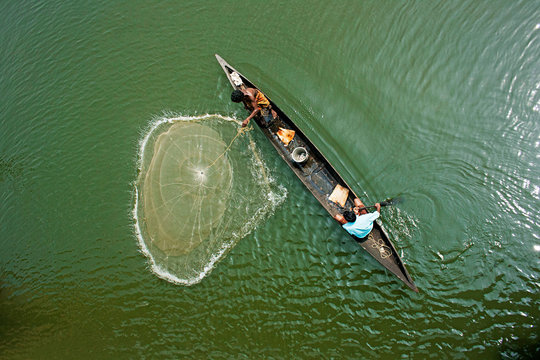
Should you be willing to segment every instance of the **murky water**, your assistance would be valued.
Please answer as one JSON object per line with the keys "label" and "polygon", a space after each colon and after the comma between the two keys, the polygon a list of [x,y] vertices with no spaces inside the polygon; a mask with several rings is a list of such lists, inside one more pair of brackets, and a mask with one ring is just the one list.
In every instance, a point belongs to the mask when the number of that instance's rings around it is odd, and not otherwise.
{"label": "murky water", "polygon": [[[540,199],[540,11],[536,1],[459,1],[445,2],[258,2],[250,6],[240,2],[98,2],[75,4],[53,1],[33,4],[7,0],[0,4],[0,200],[0,357],[7,358],[408,358],[530,358],[539,353]],[[257,129],[251,135],[269,173],[286,198],[267,219],[236,244],[200,283],[188,287],[169,283],[153,274],[149,260],[140,252],[133,219],[140,142],[156,117],[214,114],[241,119],[247,114],[229,99],[230,87],[213,54],[218,53],[262,88],[305,132],[367,204],[400,194],[406,201],[397,208],[383,209],[382,220],[421,292],[414,294],[352,242],[296,178]]]}

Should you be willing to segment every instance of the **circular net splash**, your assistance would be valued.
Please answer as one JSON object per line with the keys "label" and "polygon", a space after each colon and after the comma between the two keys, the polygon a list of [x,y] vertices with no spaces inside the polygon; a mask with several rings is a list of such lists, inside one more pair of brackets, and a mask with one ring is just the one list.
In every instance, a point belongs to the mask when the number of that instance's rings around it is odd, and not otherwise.
{"label": "circular net splash", "polygon": [[[139,174],[136,185],[136,202],[134,212],[137,233],[142,251],[148,256],[153,270],[157,275],[172,282],[189,285],[199,282],[230,249],[266,218],[285,197],[285,190],[274,185],[268,174],[249,132],[238,135],[238,121],[229,118],[208,115],[203,117],[183,117],[158,119],[153,125],[141,143]],[[234,138],[234,142],[228,152],[229,145]]]}

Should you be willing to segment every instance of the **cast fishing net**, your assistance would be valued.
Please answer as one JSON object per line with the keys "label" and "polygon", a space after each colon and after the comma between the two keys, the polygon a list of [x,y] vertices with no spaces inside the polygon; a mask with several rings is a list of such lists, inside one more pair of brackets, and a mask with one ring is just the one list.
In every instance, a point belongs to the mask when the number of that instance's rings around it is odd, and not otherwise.
{"label": "cast fishing net", "polygon": [[173,282],[184,284],[192,284],[201,280],[238,240],[250,233],[284,198],[284,189],[278,189],[271,180],[250,134],[246,132],[239,132],[238,121],[218,116],[205,116],[197,118],[166,118],[156,121],[141,143],[139,176],[136,185],[136,202],[134,212],[141,250],[150,258],[153,271],[161,277]]}

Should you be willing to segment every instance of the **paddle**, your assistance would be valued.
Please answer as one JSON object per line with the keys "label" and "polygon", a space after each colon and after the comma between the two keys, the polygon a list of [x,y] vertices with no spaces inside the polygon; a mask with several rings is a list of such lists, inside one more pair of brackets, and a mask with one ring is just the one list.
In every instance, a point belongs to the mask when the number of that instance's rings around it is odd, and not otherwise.
{"label": "paddle", "polygon": [[[394,205],[398,203],[402,202],[402,199],[398,197],[394,198],[391,198],[384,201],[380,202],[381,207],[389,206]],[[371,206],[363,207],[358,209],[358,211],[366,210],[372,208],[376,208],[375,204]]]}

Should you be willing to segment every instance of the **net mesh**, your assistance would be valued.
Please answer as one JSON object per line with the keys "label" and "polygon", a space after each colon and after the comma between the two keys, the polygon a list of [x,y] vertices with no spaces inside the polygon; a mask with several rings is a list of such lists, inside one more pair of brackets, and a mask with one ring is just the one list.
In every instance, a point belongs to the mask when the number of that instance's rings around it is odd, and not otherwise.
{"label": "net mesh", "polygon": [[[140,171],[136,186],[137,190],[137,199],[134,211],[141,248],[151,261],[153,271],[161,277],[177,283],[192,284],[201,280],[236,242],[251,232],[285,198],[285,190],[275,186],[267,171],[250,134],[238,136],[238,123],[232,119],[216,116],[207,116],[199,118],[182,118],[162,119],[156,122],[141,144]],[[234,145],[227,151],[230,139],[236,139]]]}

